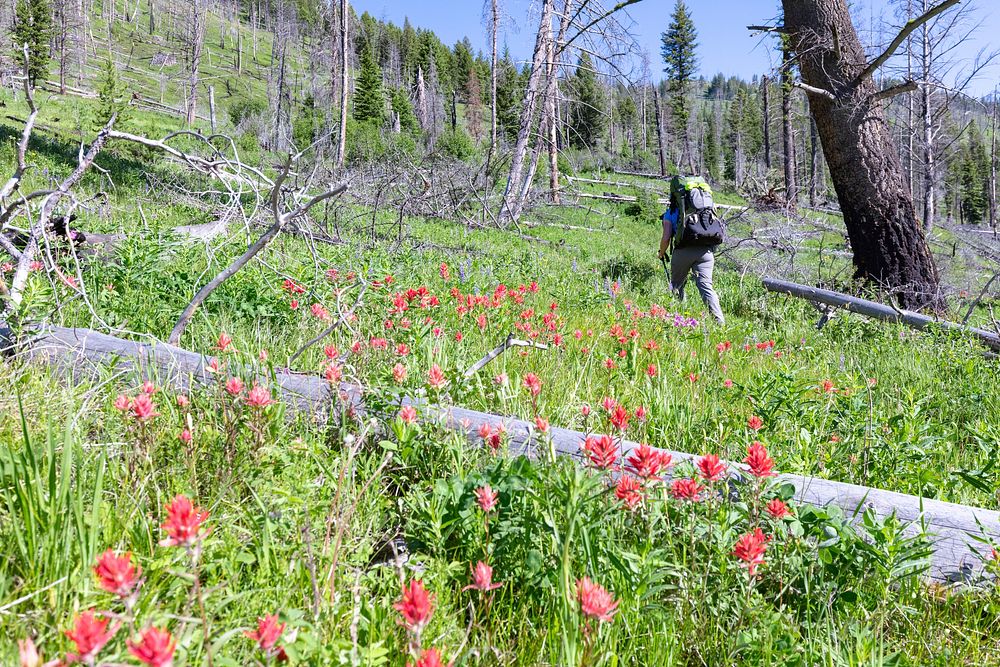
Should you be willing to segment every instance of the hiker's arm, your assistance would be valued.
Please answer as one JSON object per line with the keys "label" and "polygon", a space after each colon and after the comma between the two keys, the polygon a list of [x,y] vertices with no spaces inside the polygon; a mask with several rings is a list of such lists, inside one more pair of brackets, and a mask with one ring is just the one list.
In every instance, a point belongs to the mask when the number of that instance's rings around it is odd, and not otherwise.
{"label": "hiker's arm", "polygon": [[669,246],[672,234],[672,226],[671,222],[666,215],[661,219],[662,223],[663,231],[659,247],[658,256],[661,260],[665,257]]}

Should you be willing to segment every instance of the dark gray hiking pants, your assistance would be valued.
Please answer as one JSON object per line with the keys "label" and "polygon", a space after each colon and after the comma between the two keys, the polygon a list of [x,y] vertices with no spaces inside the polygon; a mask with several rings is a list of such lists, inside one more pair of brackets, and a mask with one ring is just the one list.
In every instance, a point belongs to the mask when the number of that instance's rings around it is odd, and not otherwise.
{"label": "dark gray hiking pants", "polygon": [[714,318],[720,323],[724,323],[725,319],[716,293],[713,286],[713,272],[715,260],[711,249],[704,247],[687,247],[674,250],[670,261],[671,277],[671,287],[680,299],[684,300],[684,289],[689,273],[693,275],[695,283],[702,299]]}

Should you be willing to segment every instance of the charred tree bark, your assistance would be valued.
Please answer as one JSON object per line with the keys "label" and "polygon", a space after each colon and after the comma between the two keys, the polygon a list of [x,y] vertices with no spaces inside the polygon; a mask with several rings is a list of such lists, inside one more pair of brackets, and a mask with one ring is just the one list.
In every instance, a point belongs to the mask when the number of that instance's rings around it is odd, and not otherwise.
{"label": "charred tree bark", "polygon": [[782,50],[781,89],[782,142],[783,148],[783,166],[786,201],[793,209],[797,207],[797,189],[795,175],[795,154],[791,112],[792,102],[792,57],[790,49],[786,42]]}
{"label": "charred tree bark", "polygon": [[666,176],[665,140],[661,107],[657,84],[652,84],[653,96],[653,102],[657,135],[658,155],[660,172],[660,176]]}
{"label": "charred tree bark", "polygon": [[810,206],[814,207],[818,205],[819,182],[822,177],[822,167],[820,163],[820,152],[818,131],[816,125],[815,120],[810,119],[810,169],[809,200]]}
{"label": "charred tree bark", "polygon": [[809,101],[854,252],[855,276],[897,293],[901,305],[906,308],[942,307],[938,273],[926,240],[916,218],[913,204],[871,74],[875,63],[869,64],[852,22],[846,0],[783,0],[785,30],[797,59]]}
{"label": "charred tree bark", "polygon": [[761,83],[762,95],[763,135],[763,141],[765,168],[769,173],[772,166],[770,128],[770,113],[769,84],[768,77],[764,76]]}

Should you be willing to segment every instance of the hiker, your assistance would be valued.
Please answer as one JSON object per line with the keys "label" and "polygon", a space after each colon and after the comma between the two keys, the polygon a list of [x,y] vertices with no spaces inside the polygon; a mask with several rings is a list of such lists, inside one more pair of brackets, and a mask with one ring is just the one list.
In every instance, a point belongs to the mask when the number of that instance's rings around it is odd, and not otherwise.
{"label": "hiker", "polygon": [[[718,298],[713,286],[713,272],[715,260],[713,249],[723,241],[722,221],[715,212],[710,186],[702,179],[675,176],[671,181],[670,203],[662,218],[662,234],[658,255],[667,272],[671,288],[683,302],[684,289],[689,273],[693,274],[695,283],[705,304],[717,322],[724,324],[725,320]],[[670,255],[670,268],[666,264],[668,250],[672,251]]]}

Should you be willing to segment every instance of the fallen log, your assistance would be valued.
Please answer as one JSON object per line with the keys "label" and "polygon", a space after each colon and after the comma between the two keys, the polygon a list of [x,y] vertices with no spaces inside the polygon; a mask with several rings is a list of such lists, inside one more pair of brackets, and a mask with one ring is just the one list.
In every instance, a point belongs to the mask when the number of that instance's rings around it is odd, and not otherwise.
{"label": "fallen log", "polygon": [[[606,194],[595,194],[579,192],[567,193],[576,197],[628,203],[637,201],[637,197],[630,195]],[[724,210],[735,210],[741,212],[746,210],[750,207],[719,204],[715,204],[714,208]],[[657,203],[667,205],[669,202],[669,198],[656,198]]]}
{"label": "fallen log", "polygon": [[885,321],[904,324],[914,329],[921,330],[935,326],[948,330],[971,335],[995,351],[1000,351],[1000,335],[983,329],[967,326],[906,310],[901,310],[894,307],[833,291],[808,286],[772,278],[765,277],[762,281],[764,287],[769,291],[786,294]]}
{"label": "fallen log", "polygon": [[[1000,512],[811,477],[784,474],[777,479],[794,487],[797,501],[815,506],[837,506],[849,517],[858,517],[869,508],[882,518],[894,514],[905,525],[908,536],[918,532],[921,521],[926,525],[933,551],[927,576],[936,582],[983,582],[983,559],[989,557],[991,544],[1000,541]],[[136,382],[147,379],[180,390],[217,383],[219,377],[208,371],[210,358],[153,340],[142,342],[125,340],[91,330],[54,327],[30,339],[21,353],[30,362],[48,365],[75,382],[106,378],[109,369]],[[290,411],[306,414],[319,422],[325,420],[331,410],[349,405],[363,410],[364,389],[358,386],[343,384],[335,389],[326,381],[314,375],[275,370],[276,392]],[[465,434],[471,443],[479,443],[478,428],[483,424],[506,424],[510,452],[535,457],[544,456],[548,446],[535,437],[534,424],[528,421],[457,407],[427,405],[406,397],[402,403],[417,406],[425,419],[437,419],[448,428]],[[557,454],[580,458],[580,445],[586,434],[574,430],[552,427],[549,434]],[[694,461],[699,457],[683,452],[669,452],[675,461]],[[623,459],[638,443],[624,440],[622,450]],[[742,465],[728,464],[731,476],[744,475]]]}

